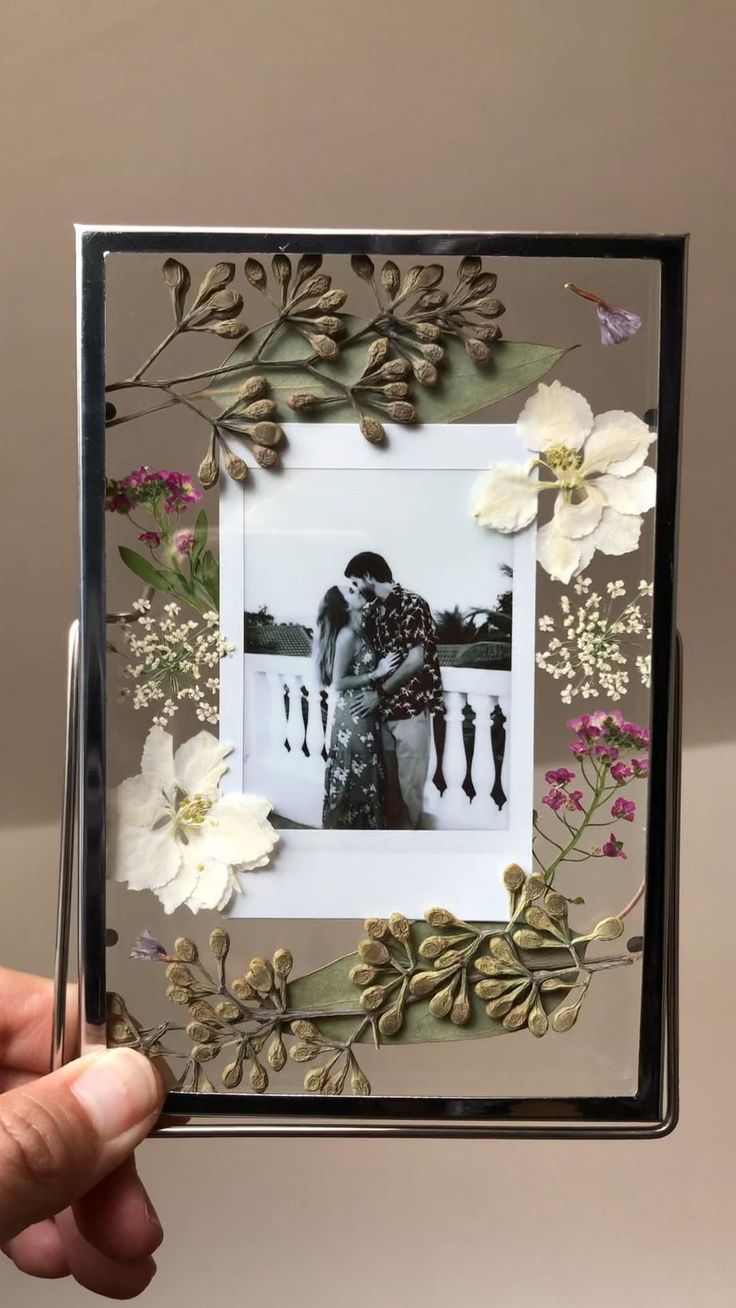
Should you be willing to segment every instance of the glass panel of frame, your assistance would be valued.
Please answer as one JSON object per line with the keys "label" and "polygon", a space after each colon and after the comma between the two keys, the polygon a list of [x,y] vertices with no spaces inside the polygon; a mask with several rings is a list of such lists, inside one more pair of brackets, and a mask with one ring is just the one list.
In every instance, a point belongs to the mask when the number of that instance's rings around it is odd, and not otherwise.
{"label": "glass panel of frame", "polygon": [[680,238],[155,231],[82,231],[83,665],[83,969],[86,1043],[130,1044],[170,1064],[172,1112],[286,1120],[513,1121],[660,1124],[667,1110],[663,1069],[674,819],[672,593],[684,244]]}

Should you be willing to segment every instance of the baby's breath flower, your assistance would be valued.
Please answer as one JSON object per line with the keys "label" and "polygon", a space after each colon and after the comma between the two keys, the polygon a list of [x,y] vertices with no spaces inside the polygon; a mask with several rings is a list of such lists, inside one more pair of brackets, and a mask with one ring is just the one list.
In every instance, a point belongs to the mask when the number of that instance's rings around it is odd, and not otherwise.
{"label": "baby's breath flower", "polygon": [[[626,694],[630,681],[625,648],[651,640],[651,630],[641,603],[652,594],[651,584],[641,580],[635,597],[619,608],[613,603],[619,599],[626,601],[626,586],[620,579],[606,585],[607,599],[591,589],[592,583],[590,577],[579,577],[572,588],[582,601],[576,609],[566,594],[561,596],[559,625],[547,614],[538,620],[539,630],[551,636],[546,648],[536,653],[536,661],[539,668],[563,683],[560,692],[562,702],[569,705],[575,697],[588,699],[603,695],[617,702]],[[635,664],[644,687],[651,685],[651,655],[636,655]]]}
{"label": "baby's breath flower", "polygon": [[140,616],[132,623],[121,623],[122,630],[131,658],[124,673],[133,683],[133,707],[137,710],[154,708],[153,725],[166,727],[182,702],[191,701],[199,721],[215,725],[219,720],[218,704],[219,678],[215,675],[207,677],[201,686],[203,669],[214,669],[224,657],[235,648],[220,632],[218,614],[214,611],[207,612],[200,623],[191,619],[179,623],[180,606],[173,601],[164,605],[163,616],[156,618],[149,615],[150,601],[140,599],[133,606]]}

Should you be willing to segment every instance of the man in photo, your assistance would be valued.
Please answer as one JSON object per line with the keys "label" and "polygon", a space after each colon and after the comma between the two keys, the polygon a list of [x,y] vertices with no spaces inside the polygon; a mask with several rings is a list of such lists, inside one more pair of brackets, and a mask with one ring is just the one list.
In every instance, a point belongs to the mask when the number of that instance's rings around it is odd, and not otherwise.
{"label": "man in photo", "polygon": [[400,662],[385,678],[357,692],[354,710],[363,717],[377,716],[380,721],[385,766],[386,824],[389,828],[417,828],[421,822],[430,755],[432,715],[443,708],[442,686],[434,621],[428,604],[422,597],[405,589],[394,580],[390,566],[381,555],[367,551],[352,557],[345,570],[348,586],[367,601],[363,619],[365,633],[379,658],[398,654]]}

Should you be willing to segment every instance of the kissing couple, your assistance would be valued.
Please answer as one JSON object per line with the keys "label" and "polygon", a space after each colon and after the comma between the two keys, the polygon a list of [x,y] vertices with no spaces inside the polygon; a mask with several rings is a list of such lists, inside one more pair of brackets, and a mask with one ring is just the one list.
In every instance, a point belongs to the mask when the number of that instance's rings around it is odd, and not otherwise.
{"label": "kissing couple", "polygon": [[420,825],[429,763],[433,713],[442,710],[442,687],[434,621],[427,601],[395,582],[388,562],[378,553],[362,552],[351,559],[344,572],[345,581],[328,589],[319,608],[315,649],[320,683],[336,691],[326,770],[322,826],[333,829],[414,829]]}

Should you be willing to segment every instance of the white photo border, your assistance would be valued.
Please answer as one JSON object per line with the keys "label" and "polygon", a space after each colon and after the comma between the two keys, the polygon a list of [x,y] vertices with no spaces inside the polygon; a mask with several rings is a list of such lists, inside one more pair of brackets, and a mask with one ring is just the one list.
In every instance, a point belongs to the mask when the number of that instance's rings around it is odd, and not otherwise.
{"label": "white photo border", "polygon": [[[508,904],[500,873],[511,861],[531,869],[534,754],[535,597],[536,575],[535,527],[510,536],[513,573],[513,606],[510,713],[506,726],[509,820],[506,830],[449,830],[387,831],[285,830],[270,866],[243,878],[246,889],[232,901],[229,916],[256,918],[359,918],[399,911],[417,918],[432,904],[451,903],[454,913],[471,920],[505,920]],[[527,455],[512,424],[428,424],[415,431],[387,424],[390,448],[377,448],[359,437],[354,424],[290,423],[284,428],[288,444],[282,478],[299,469],[400,471],[415,469],[485,471],[493,460],[525,463]],[[222,788],[232,791],[244,791],[245,694],[244,597],[245,511],[249,485],[222,478],[220,494],[220,560],[221,630],[234,649],[220,664],[220,738],[233,746]],[[248,477],[274,477],[270,471],[250,469]],[[248,456],[233,439],[233,451]]]}

